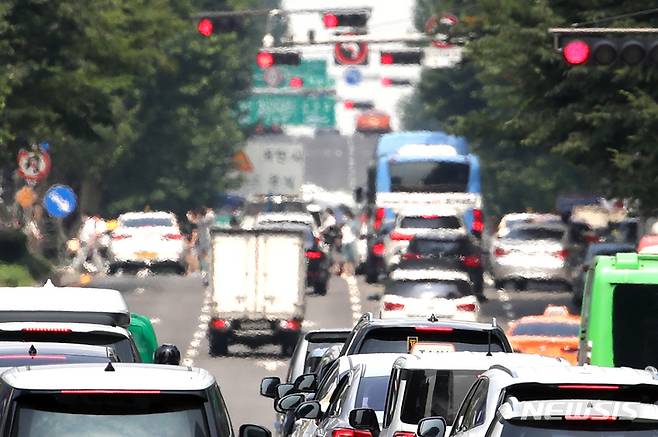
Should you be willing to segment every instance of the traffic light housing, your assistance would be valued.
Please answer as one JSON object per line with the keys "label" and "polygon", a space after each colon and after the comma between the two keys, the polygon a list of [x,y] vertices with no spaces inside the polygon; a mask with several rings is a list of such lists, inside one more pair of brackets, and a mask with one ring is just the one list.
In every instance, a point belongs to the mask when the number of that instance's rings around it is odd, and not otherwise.
{"label": "traffic light housing", "polygon": [[370,12],[365,10],[360,10],[356,11],[328,11],[323,13],[322,21],[325,28],[329,29],[349,27],[350,28],[366,28],[370,16]]}
{"label": "traffic light housing", "polygon": [[658,66],[658,35],[613,35],[609,36],[569,35],[560,38],[560,44],[564,61],[569,65],[606,66],[635,66],[643,64],[647,65]]}
{"label": "traffic light housing", "polygon": [[257,55],[256,61],[258,66],[263,69],[269,68],[275,65],[300,65],[301,61],[301,57],[299,52],[291,51],[261,50]]}
{"label": "traffic light housing", "polygon": [[407,50],[403,51],[382,51],[380,54],[380,62],[382,65],[411,64],[421,64],[423,59],[423,51],[419,50]]}
{"label": "traffic light housing", "polygon": [[197,30],[203,37],[209,37],[214,34],[224,34],[239,31],[243,28],[242,22],[240,17],[232,16],[219,16],[217,17],[203,17],[198,20],[197,25]]}

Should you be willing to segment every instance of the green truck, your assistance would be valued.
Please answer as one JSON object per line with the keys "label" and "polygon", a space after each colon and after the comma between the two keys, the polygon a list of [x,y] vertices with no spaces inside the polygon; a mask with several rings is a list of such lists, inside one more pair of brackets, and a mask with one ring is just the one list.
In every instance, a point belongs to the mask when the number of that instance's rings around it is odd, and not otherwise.
{"label": "green truck", "polygon": [[648,366],[658,366],[658,255],[630,253],[619,253],[614,256],[598,256],[586,277],[581,313],[581,325],[578,364],[589,364],[607,367],[621,367],[644,368]]}

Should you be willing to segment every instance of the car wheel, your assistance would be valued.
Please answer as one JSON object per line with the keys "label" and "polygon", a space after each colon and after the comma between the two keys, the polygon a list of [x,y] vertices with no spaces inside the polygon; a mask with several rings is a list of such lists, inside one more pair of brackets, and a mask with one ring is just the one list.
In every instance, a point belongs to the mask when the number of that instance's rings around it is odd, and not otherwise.
{"label": "car wheel", "polygon": [[319,282],[314,284],[314,292],[315,294],[324,296],[327,292],[327,282]]}
{"label": "car wheel", "polygon": [[211,331],[209,333],[209,339],[208,337],[209,345],[209,354],[214,357],[217,356],[223,356],[228,355],[228,338],[224,335]]}

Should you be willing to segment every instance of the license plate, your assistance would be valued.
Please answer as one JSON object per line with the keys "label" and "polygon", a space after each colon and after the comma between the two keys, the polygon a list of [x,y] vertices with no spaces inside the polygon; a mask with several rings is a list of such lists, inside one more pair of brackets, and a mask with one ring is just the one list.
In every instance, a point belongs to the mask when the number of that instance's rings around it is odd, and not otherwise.
{"label": "license plate", "polygon": [[136,255],[138,259],[146,259],[148,260],[153,259],[157,257],[157,253],[153,252],[143,251],[139,252],[137,252]]}
{"label": "license plate", "polygon": [[249,330],[253,330],[270,329],[271,326],[269,322],[265,320],[245,320],[247,321],[242,321],[240,325],[242,329]]}

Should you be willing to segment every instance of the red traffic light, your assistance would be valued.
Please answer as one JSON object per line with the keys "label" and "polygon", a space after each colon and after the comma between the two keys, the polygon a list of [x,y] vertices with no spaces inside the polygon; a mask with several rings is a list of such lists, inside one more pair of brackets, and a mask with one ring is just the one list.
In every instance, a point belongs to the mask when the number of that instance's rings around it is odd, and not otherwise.
{"label": "red traffic light", "polygon": [[208,18],[204,18],[199,21],[197,25],[197,29],[200,34],[205,37],[209,37],[213,34],[214,26],[212,20]]}
{"label": "red traffic light", "polygon": [[350,100],[346,100],[345,102],[344,100],[344,108],[348,110],[354,109],[354,102]]}
{"label": "red traffic light", "polygon": [[392,54],[386,53],[382,53],[380,59],[381,64],[385,65],[389,65],[393,64],[394,60],[394,58]]}
{"label": "red traffic light", "polygon": [[386,86],[392,86],[393,84],[393,80],[390,78],[384,77],[386,78],[382,78],[381,81],[382,86],[388,87]]}
{"label": "red traffic light", "polygon": [[335,14],[329,13],[327,13],[323,15],[323,23],[326,28],[334,28],[338,26],[339,22],[338,18]]}
{"label": "red traffic light", "polygon": [[257,56],[257,64],[260,68],[265,69],[270,68],[274,63],[274,57],[272,53],[266,52],[259,52]]}
{"label": "red traffic light", "polygon": [[301,77],[295,76],[296,77],[292,77],[289,82],[289,86],[292,88],[299,88],[303,87],[303,80]]}
{"label": "red traffic light", "polygon": [[585,42],[581,40],[573,40],[566,44],[563,49],[563,56],[565,60],[568,64],[575,65],[580,65],[585,63],[588,61],[590,54],[590,49],[589,45]]}

